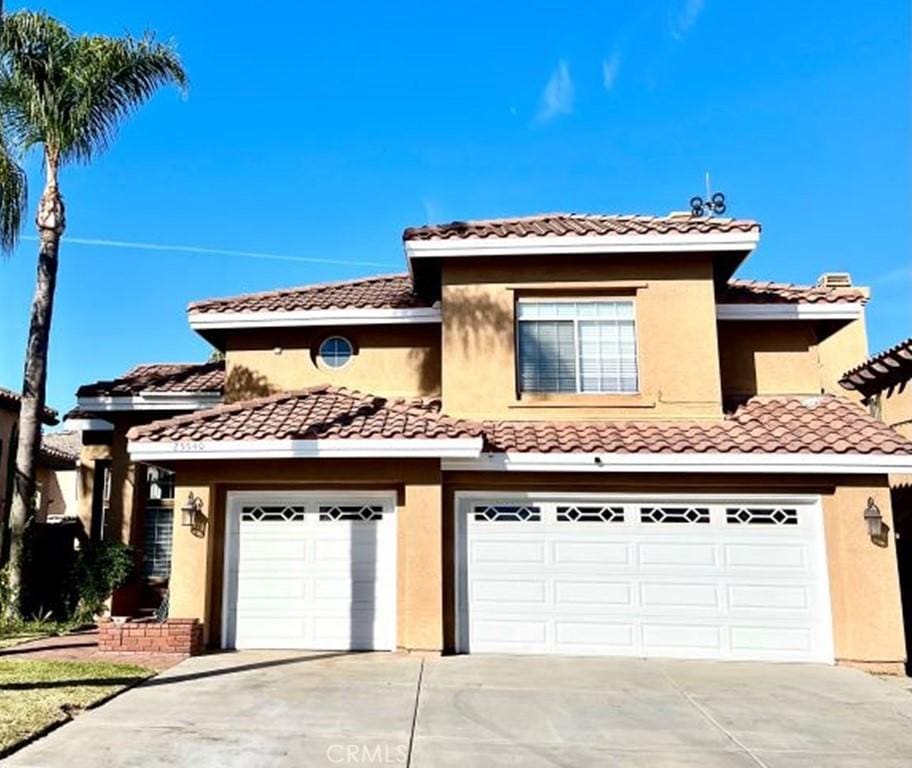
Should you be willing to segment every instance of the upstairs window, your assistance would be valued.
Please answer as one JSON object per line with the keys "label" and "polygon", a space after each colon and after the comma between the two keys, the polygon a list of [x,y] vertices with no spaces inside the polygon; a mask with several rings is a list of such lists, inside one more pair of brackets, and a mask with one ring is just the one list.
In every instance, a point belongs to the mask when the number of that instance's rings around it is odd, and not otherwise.
{"label": "upstairs window", "polygon": [[636,393],[638,389],[638,371],[633,301],[537,301],[521,300],[517,306],[520,392],[536,393]]}

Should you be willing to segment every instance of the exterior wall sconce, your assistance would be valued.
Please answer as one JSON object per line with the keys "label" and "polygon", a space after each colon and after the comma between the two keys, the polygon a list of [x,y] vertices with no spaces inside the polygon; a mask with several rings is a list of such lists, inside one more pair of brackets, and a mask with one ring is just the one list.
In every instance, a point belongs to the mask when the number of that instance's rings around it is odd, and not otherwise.
{"label": "exterior wall sconce", "polygon": [[884,527],[882,513],[875,503],[873,497],[869,497],[867,501],[867,505],[864,511],[864,518],[869,536],[873,539],[879,539],[883,537],[884,531]]}
{"label": "exterior wall sconce", "polygon": [[190,491],[187,502],[181,507],[182,521],[182,525],[186,527],[197,528],[202,521],[203,500]]}

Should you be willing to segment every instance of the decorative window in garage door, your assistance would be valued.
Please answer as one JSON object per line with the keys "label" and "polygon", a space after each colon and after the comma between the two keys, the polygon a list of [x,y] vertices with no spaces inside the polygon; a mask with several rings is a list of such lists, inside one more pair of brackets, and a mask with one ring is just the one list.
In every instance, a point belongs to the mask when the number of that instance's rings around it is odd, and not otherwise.
{"label": "decorative window in garage door", "polygon": [[624,507],[598,506],[557,506],[557,522],[600,522],[611,523],[624,521]]}
{"label": "decorative window in garage door", "polygon": [[282,521],[293,522],[302,522],[305,518],[305,510],[304,506],[292,506],[279,505],[275,506],[253,506],[243,507],[241,511],[241,521],[246,522],[278,522]]}
{"label": "decorative window in garage door", "polygon": [[747,507],[726,508],[726,519],[728,524],[767,525],[798,525],[797,509],[772,507],[767,508]]}
{"label": "decorative window in garage door", "polygon": [[541,522],[541,510],[539,506],[521,505],[475,505],[473,509],[475,522]]}
{"label": "decorative window in garage door", "polygon": [[699,507],[643,507],[640,511],[641,522],[645,524],[709,524],[710,520],[709,508]]}
{"label": "decorative window in garage door", "polygon": [[383,506],[375,505],[328,505],[319,507],[319,521],[340,521],[367,522],[381,520],[383,516]]}

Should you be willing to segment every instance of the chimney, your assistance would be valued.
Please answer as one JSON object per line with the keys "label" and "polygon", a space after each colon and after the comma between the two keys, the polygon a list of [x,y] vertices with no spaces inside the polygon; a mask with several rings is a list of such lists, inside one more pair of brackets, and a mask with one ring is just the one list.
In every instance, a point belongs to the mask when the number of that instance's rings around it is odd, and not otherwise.
{"label": "chimney", "polygon": [[840,272],[828,272],[822,274],[818,279],[816,285],[820,287],[831,288],[848,288],[852,287],[852,281],[850,273]]}

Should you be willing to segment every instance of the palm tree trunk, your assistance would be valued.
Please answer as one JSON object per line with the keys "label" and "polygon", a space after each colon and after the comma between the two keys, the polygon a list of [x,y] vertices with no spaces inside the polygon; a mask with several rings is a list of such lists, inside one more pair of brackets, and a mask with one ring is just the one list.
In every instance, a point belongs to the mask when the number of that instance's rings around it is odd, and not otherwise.
{"label": "palm tree trunk", "polygon": [[35,468],[41,441],[42,416],[45,405],[48,349],[58,264],[59,243],[65,228],[64,204],[58,188],[59,157],[49,149],[46,153],[46,183],[38,208],[36,220],[39,237],[39,247],[36,283],[31,310],[29,331],[26,351],[19,423],[19,434],[10,518],[10,586],[18,591],[22,580],[21,568],[23,537],[26,525],[33,510],[36,489]]}

